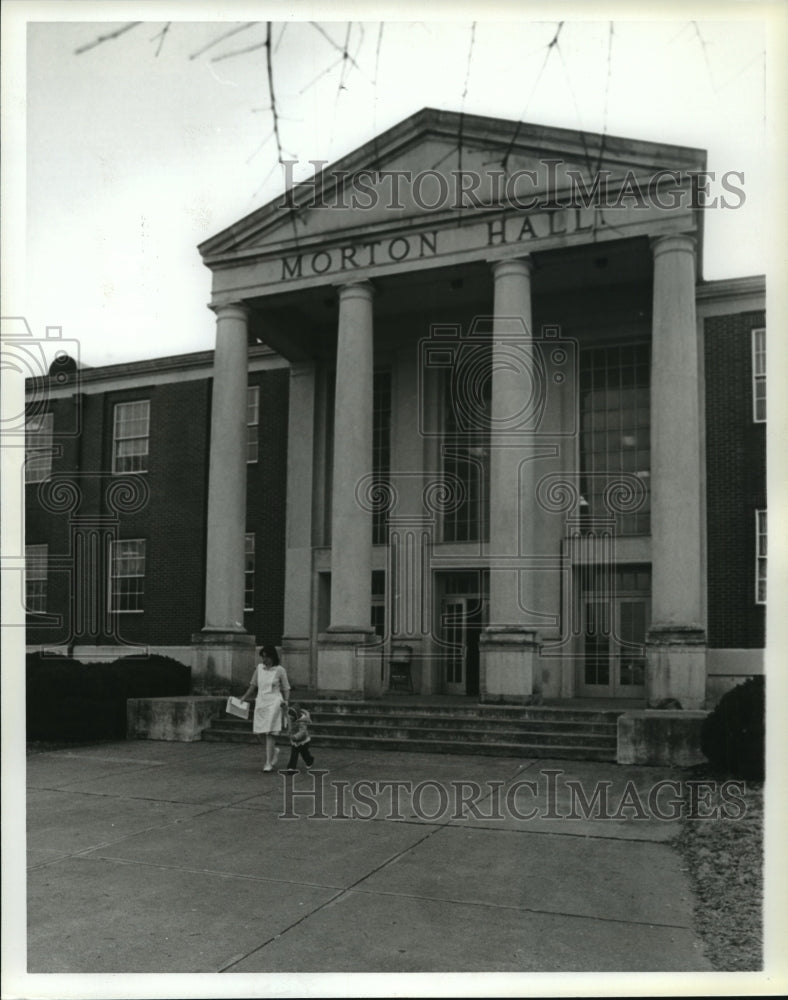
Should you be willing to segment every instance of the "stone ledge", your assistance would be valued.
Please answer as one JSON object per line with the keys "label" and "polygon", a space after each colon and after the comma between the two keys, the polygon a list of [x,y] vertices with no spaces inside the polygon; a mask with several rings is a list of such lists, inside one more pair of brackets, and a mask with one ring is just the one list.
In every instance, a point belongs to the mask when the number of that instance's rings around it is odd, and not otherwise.
{"label": "stone ledge", "polygon": [[180,696],[174,697],[127,699],[127,739],[147,739],[188,742],[201,740],[202,732],[210,725],[212,719],[222,714],[226,703],[226,697],[206,696]]}
{"label": "stone ledge", "polygon": [[700,748],[701,725],[708,713],[704,711],[678,710],[646,710],[626,710],[617,720],[617,764],[624,764],[690,767],[707,761]]}

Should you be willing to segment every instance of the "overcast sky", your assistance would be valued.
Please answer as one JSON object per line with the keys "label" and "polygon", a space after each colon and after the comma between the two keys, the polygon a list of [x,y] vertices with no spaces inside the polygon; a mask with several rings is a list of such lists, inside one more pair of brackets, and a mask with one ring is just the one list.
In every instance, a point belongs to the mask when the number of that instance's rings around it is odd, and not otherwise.
{"label": "overcast sky", "polygon": [[[24,303],[15,303],[36,332],[48,325],[62,326],[64,336],[79,341],[82,361],[94,365],[200,350],[214,346],[214,315],[207,308],[211,275],[201,263],[196,244],[276,197],[284,188],[272,128],[264,49],[216,58],[265,41],[265,24],[261,22],[207,47],[233,28],[265,12],[263,4],[223,4],[228,21],[174,23],[159,37],[167,12],[154,3],[92,5],[91,17],[113,18],[114,22],[41,23],[40,11],[52,9],[52,4],[22,4],[40,23],[30,23],[27,38],[26,267]],[[763,231],[766,192],[765,153],[771,127],[764,98],[767,39],[762,22],[723,19],[733,8],[718,6],[716,19],[682,20],[681,7],[665,21],[626,20],[588,22],[567,18],[552,49],[562,6],[556,5],[556,20],[516,20],[512,13],[524,6],[477,7],[465,20],[457,7],[451,20],[385,23],[375,20],[375,4],[355,5],[369,20],[352,23],[322,20],[274,24],[274,84],[284,153],[306,164],[309,159],[334,160],[425,106],[707,148],[709,170],[745,172],[746,205],[737,210],[706,212],[704,275],[708,279],[762,273],[768,267]],[[115,39],[76,54],[76,51],[130,19],[150,19]],[[429,8],[430,15],[452,17],[452,7]],[[472,17],[509,16],[509,21],[478,20],[474,29]],[[352,61],[341,58],[347,38]],[[181,16],[188,16],[190,4],[180,5]]]}

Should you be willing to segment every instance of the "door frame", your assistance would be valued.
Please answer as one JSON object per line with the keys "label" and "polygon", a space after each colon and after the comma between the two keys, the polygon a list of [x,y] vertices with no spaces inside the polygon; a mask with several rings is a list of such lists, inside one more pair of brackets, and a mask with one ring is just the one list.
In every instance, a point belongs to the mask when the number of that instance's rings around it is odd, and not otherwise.
{"label": "door frame", "polygon": [[[645,698],[645,639],[650,624],[651,604],[651,592],[620,590],[614,588],[609,596],[592,590],[583,592],[578,595],[581,624],[578,647],[579,651],[575,680],[575,692],[578,697],[595,698],[640,699]],[[609,619],[602,634],[608,637],[607,661],[608,681],[604,684],[594,684],[586,681],[587,652],[586,648],[588,604],[593,604],[610,608]],[[639,601],[643,607],[643,642],[630,642],[624,638],[622,623],[622,605]],[[642,683],[623,683],[621,677],[621,667],[628,654],[630,659],[641,661],[634,666],[643,670]]]}

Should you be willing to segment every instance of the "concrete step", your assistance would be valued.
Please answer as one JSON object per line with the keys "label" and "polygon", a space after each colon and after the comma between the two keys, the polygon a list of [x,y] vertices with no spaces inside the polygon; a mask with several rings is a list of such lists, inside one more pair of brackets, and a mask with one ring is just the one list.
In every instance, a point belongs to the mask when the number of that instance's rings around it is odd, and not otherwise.
{"label": "concrete step", "polygon": [[[322,746],[360,749],[409,750],[417,752],[460,753],[615,761],[617,741],[617,719],[623,710],[491,705],[470,702],[436,703],[395,699],[373,701],[316,699],[300,697],[298,702],[310,712],[316,754]],[[224,716],[213,720],[210,727],[203,731],[203,739],[212,742],[255,742],[251,722]],[[286,744],[286,737],[280,737],[278,742]]]}
{"label": "concrete step", "polygon": [[493,705],[477,703],[450,705],[425,702],[373,701],[351,700],[343,701],[301,699],[297,702],[312,714],[353,715],[414,715],[438,718],[446,716],[453,718],[514,719],[540,721],[581,722],[592,722],[613,724],[624,709],[566,709],[558,707]]}
{"label": "concrete step", "polygon": [[[586,746],[536,743],[472,742],[464,738],[409,738],[356,735],[336,735],[322,734],[315,741],[313,752],[318,758],[321,747],[366,750],[386,750],[404,752],[432,752],[437,753],[499,756],[594,760],[605,761],[615,761],[615,746]],[[203,731],[203,739],[212,742],[252,742],[254,737],[251,731],[231,730],[226,732],[211,729]],[[278,739],[277,743],[284,744],[284,739]]]}
{"label": "concrete step", "polygon": [[[481,718],[449,715],[439,716],[401,712],[386,715],[370,713],[336,714],[316,710],[312,715],[311,730],[316,732],[320,727],[340,725],[351,727],[431,729],[457,731],[467,733],[509,731],[527,736],[558,731],[568,733],[594,734],[615,738],[617,730],[616,722],[583,722],[576,720]],[[226,728],[250,728],[251,722],[230,717],[214,720]]]}
{"label": "concrete step", "polygon": [[[537,745],[560,745],[586,747],[594,746],[616,748],[616,732],[604,733],[589,732],[578,729],[571,731],[560,730],[546,731],[516,730],[509,728],[488,728],[481,726],[451,728],[430,725],[426,719],[416,726],[407,726],[390,719],[370,726],[354,720],[352,725],[345,722],[334,720],[311,725],[310,731],[314,738],[321,740],[325,737],[352,737],[359,736],[384,740],[461,740],[470,745],[501,742],[507,744],[524,746]],[[249,725],[227,725],[223,722],[215,722],[207,732],[214,735],[222,733],[234,738],[245,732],[252,739],[253,734]]]}

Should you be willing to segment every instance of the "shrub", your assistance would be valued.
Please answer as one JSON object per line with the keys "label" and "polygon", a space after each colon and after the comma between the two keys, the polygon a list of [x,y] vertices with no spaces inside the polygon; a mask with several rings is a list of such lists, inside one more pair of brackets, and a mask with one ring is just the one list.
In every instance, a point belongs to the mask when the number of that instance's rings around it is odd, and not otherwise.
{"label": "shrub", "polygon": [[27,701],[26,710],[28,739],[123,739],[126,733],[126,702],[127,698],[167,696],[188,694],[190,689],[190,669],[169,657],[157,655],[125,657],[112,662],[85,663],[65,656],[44,656],[38,652],[27,655],[26,689]]}
{"label": "shrub", "polygon": [[701,731],[701,749],[713,767],[737,777],[757,781],[764,780],[765,764],[765,678],[759,675],[744,682],[725,694],[711,713],[704,720]]}

